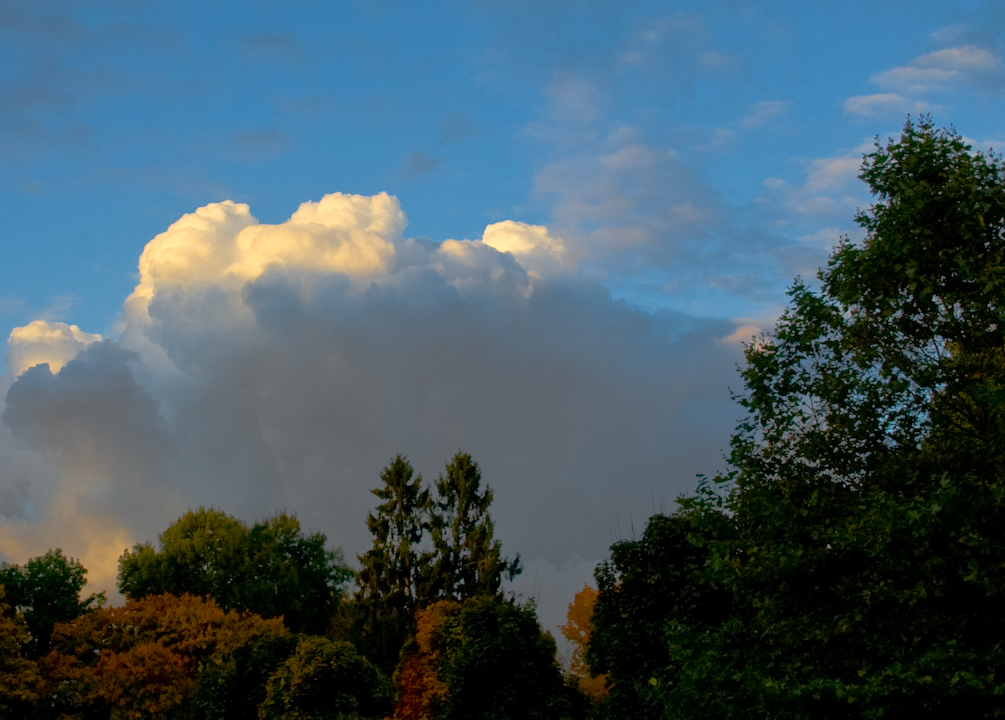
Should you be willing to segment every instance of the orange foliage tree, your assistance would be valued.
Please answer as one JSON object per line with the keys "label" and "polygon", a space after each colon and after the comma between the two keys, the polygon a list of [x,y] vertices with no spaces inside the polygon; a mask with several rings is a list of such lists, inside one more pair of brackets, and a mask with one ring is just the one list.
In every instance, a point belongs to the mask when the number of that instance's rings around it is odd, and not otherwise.
{"label": "orange foliage tree", "polygon": [[569,668],[570,674],[576,678],[581,689],[594,701],[602,699],[607,695],[607,675],[592,675],[586,662],[586,655],[591,638],[593,613],[598,594],[597,590],[585,583],[583,589],[576,593],[574,601],[568,605],[567,624],[560,626],[561,633],[574,646]]}
{"label": "orange foliage tree", "polygon": [[394,720],[432,720],[436,715],[436,710],[447,698],[447,686],[440,677],[441,651],[440,632],[447,618],[460,610],[461,604],[454,601],[442,600],[416,613],[416,631],[412,648],[405,654],[395,674],[395,682],[399,690],[399,698],[395,706]]}
{"label": "orange foliage tree", "polygon": [[129,601],[125,606],[99,609],[65,624],[57,624],[53,632],[53,650],[42,661],[45,672],[54,682],[56,688],[52,702],[70,712],[84,708],[107,708],[116,717],[132,719],[168,716],[180,709],[193,686],[200,667],[215,662],[236,648],[256,638],[274,638],[287,635],[288,631],[281,620],[223,611],[212,601],[186,594],[179,597],[166,594]]}

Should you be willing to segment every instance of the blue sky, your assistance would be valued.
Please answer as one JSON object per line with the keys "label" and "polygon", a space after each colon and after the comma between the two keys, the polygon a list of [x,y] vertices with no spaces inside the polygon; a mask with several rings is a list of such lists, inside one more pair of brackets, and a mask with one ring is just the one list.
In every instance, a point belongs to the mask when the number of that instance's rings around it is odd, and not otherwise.
{"label": "blue sky", "polygon": [[[989,2],[493,2],[0,2],[0,330],[10,336],[0,478],[0,553],[17,562],[57,544],[90,563],[95,582],[108,584],[123,545],[151,538],[185,507],[209,502],[250,517],[287,507],[352,554],[365,549],[366,492],[391,454],[405,451],[430,480],[459,445],[472,450],[497,494],[498,531],[529,563],[527,594],[539,593],[543,612],[553,621],[626,522],[638,522],[658,501],[693,487],[694,472],[716,473],[738,412],[728,399],[743,338],[771,327],[794,275],[811,276],[841,232],[859,238],[853,214],[870,201],[856,169],[875,136],[896,135],[908,113],[930,112],[938,125],[953,124],[980,149],[1002,144],[1005,7]],[[143,279],[136,268],[146,245],[189,212],[226,200],[247,204],[260,225],[284,224],[301,204],[337,193],[398,199],[330,210],[351,215],[377,265],[322,258],[332,239],[294,251],[292,235],[269,235],[281,250],[246,249],[238,275],[186,246],[186,265],[151,271],[143,303],[126,301]],[[490,240],[486,226],[512,220],[510,240]],[[284,398],[247,397],[248,388],[284,388]],[[47,353],[50,374],[18,375]],[[236,235],[206,230],[206,243],[240,243]],[[372,230],[359,214],[386,219],[392,230]],[[414,424],[400,423],[394,410],[400,397]],[[113,439],[146,423],[127,447]],[[226,216],[243,227],[252,221],[236,210]],[[374,416],[354,425],[361,407]]]}

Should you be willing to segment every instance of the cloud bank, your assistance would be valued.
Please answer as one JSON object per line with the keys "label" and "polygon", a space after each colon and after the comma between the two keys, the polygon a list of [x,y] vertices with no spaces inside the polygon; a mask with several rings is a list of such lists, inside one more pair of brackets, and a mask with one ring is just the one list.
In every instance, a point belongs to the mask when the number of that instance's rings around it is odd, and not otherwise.
{"label": "cloud bank", "polygon": [[529,569],[518,590],[549,596],[559,614],[573,593],[612,542],[660,505],[693,486],[696,472],[716,472],[738,412],[727,394],[738,355],[734,323],[669,312],[646,313],[612,298],[604,286],[577,273],[567,257],[580,252],[544,227],[509,221],[489,225],[480,240],[405,238],[406,217],[393,196],[363,197],[336,193],[302,205],[284,224],[259,224],[248,206],[230,201],[208,205],[184,216],[148,243],[139,260],[139,282],[124,303],[117,338],[103,339],[72,326],[39,320],[10,334],[3,429],[1,433],[0,552],[16,562],[55,546],[82,557],[98,589],[113,589],[117,556],[133,542],[151,539],[189,506],[214,505],[249,520],[287,508],[353,556],[370,544],[364,523],[382,467],[400,451],[431,481],[459,447],[473,454],[497,495],[493,511],[507,553],[521,553]]}

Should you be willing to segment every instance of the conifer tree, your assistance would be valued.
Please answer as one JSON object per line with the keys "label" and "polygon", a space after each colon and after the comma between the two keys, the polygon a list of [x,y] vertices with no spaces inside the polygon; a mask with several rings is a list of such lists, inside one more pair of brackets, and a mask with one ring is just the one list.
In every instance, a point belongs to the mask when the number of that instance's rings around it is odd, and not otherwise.
{"label": "conifer tree", "polygon": [[479,595],[495,595],[499,592],[504,574],[511,580],[521,572],[519,556],[511,561],[501,557],[501,543],[494,538],[494,525],[488,512],[494,494],[488,485],[482,492],[480,468],[470,455],[459,451],[436,481],[438,496],[431,522],[432,539],[435,551],[435,562],[430,580],[431,590],[440,598],[462,600]]}

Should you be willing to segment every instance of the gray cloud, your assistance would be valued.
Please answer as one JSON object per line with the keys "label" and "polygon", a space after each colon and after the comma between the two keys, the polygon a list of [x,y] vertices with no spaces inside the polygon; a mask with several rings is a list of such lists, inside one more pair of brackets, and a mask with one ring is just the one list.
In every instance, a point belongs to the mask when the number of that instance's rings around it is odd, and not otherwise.
{"label": "gray cloud", "polygon": [[402,178],[414,178],[434,172],[442,165],[442,158],[429,156],[419,150],[412,150],[403,159],[399,174]]}
{"label": "gray cloud", "polygon": [[55,544],[71,547],[107,588],[114,579],[115,559],[127,544],[154,537],[187,507],[212,504],[249,520],[285,507],[353,556],[370,543],[364,522],[381,469],[396,452],[404,452],[429,481],[460,447],[474,456],[497,495],[493,513],[507,553],[520,553],[537,574],[516,587],[551,598],[543,611],[549,622],[558,620],[571,597],[561,596],[605,556],[619,523],[642,519],[653,510],[653,498],[672,498],[694,487],[695,473],[718,471],[738,411],[728,396],[740,347],[724,339],[735,331],[734,323],[669,312],[646,313],[612,297],[601,283],[561,271],[545,279],[524,270],[513,256],[477,242],[443,243],[393,238],[396,249],[391,266],[373,277],[275,263],[247,280],[200,281],[191,272],[174,277],[171,264],[160,271],[145,306],[127,303],[120,339],[93,343],[54,375],[44,365],[28,370],[9,385],[0,438],[0,509],[9,519],[0,529],[2,552],[36,554]]}

